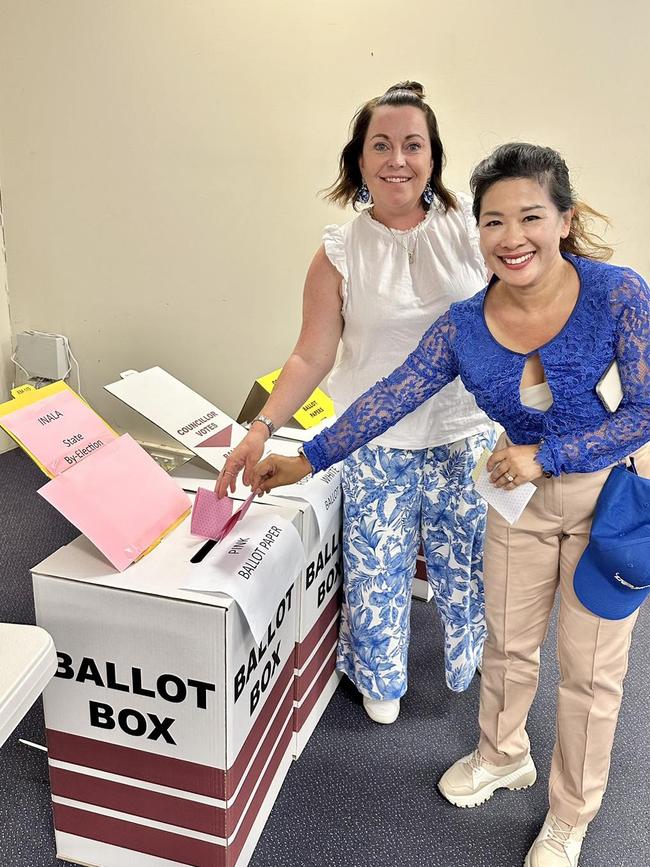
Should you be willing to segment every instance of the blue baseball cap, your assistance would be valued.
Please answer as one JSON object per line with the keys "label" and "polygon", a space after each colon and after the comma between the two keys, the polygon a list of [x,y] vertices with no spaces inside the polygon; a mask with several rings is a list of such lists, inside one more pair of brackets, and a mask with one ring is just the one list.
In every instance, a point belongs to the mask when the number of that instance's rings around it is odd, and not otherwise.
{"label": "blue baseball cap", "polygon": [[597,503],[591,529],[590,540],[576,568],[574,576],[574,589],[579,600],[591,612],[603,618],[615,620],[624,618],[636,611],[650,593],[650,480],[637,475],[634,467],[615,466],[612,470],[602,490]]}

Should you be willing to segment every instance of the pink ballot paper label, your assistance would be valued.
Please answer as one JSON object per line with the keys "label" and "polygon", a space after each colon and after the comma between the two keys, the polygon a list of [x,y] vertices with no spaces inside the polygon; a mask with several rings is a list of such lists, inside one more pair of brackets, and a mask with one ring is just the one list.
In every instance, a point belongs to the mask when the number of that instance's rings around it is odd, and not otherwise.
{"label": "pink ballot paper label", "polygon": [[250,495],[244,503],[233,513],[233,501],[226,497],[218,499],[215,492],[199,487],[195,500],[192,514],[191,533],[217,542],[222,541],[245,516],[254,498],[254,493]]}
{"label": "pink ballot paper label", "polygon": [[90,539],[93,543],[120,572],[156,542],[188,512],[191,504],[189,498],[167,474],[129,435],[123,435],[97,451],[91,460],[83,461],[71,472],[62,474],[46,484],[39,493]]}
{"label": "pink ballot paper label", "polygon": [[3,405],[5,411],[2,415],[2,426],[26,449],[49,476],[57,476],[79,463],[107,444],[117,439],[117,435],[89,406],[70,389],[66,387],[49,393],[38,399],[40,390],[35,393],[33,402],[23,404],[12,410],[11,403]]}

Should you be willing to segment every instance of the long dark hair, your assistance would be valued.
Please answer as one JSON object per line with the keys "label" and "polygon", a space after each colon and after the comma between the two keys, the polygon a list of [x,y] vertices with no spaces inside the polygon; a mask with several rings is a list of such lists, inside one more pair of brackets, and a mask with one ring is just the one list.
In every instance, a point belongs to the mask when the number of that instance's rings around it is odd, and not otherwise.
{"label": "long dark hair", "polygon": [[[445,211],[456,208],[457,204],[454,194],[444,186],[441,177],[445,161],[445,155],[434,112],[426,102],[423,86],[416,81],[404,81],[392,86],[382,95],[366,102],[355,114],[350,125],[350,138],[340,154],[338,178],[330,187],[323,191],[327,200],[344,207],[355,201],[362,179],[359,163],[368,129],[374,110],[381,106],[413,106],[418,108],[424,113],[428,129],[431,147],[433,164],[432,173],[429,181],[434,194]],[[429,206],[422,202],[422,206],[426,211]]]}
{"label": "long dark hair", "polygon": [[492,185],[501,180],[519,178],[534,179],[548,191],[549,196],[560,213],[566,213],[569,209],[574,208],[569,235],[560,241],[560,251],[602,261],[608,260],[613,254],[612,248],[605,244],[601,237],[590,229],[594,219],[604,221],[605,227],[609,225],[608,218],[583,202],[578,201],[570,182],[568,167],[559,153],[551,148],[520,142],[512,142],[498,147],[474,169],[470,181],[470,189],[474,196],[473,211],[475,218],[479,221],[483,196]]}

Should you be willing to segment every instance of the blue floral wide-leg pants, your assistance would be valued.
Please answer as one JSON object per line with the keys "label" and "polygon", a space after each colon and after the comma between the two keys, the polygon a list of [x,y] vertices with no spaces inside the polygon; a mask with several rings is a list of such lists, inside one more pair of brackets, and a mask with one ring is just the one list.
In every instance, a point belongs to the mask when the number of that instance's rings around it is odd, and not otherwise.
{"label": "blue floral wide-leg pants", "polygon": [[344,592],[337,660],[337,667],[349,677],[363,695],[375,699],[393,699],[401,697],[407,689],[407,656],[410,631],[411,588],[420,543],[425,551],[428,578],[444,629],[446,682],[453,691],[463,691],[469,686],[481,657],[486,634],[483,597],[482,554],[486,505],[474,488],[471,473],[484,448],[494,446],[494,431],[490,429],[453,443],[422,450],[409,450],[364,446],[345,461],[342,476],[344,503],[343,534]]}

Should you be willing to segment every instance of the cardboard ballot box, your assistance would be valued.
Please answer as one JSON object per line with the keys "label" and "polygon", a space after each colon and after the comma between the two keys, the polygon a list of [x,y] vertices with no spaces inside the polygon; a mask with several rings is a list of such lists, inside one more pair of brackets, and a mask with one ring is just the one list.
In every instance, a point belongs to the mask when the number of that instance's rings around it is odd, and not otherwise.
{"label": "cardboard ballot box", "polygon": [[[59,550],[32,570],[38,624],[51,632],[58,650],[58,671],[43,695],[58,857],[83,864],[116,867],[187,864],[202,867],[243,867],[247,864],[292,758],[296,618],[298,613],[297,576],[282,575],[282,561],[274,564],[280,588],[269,606],[268,594],[258,594],[267,608],[267,623],[260,641],[254,638],[238,604],[225,595],[182,590],[188,559],[203,542],[190,535],[188,519],[145,558],[118,574],[83,536]],[[298,513],[286,505],[276,511],[288,522],[299,523]],[[267,508],[253,504],[247,517],[268,514]],[[237,553],[235,541],[227,553]]]}
{"label": "cardboard ballot box", "polygon": [[298,500],[291,501],[267,495],[264,499],[269,508],[277,508],[282,504],[292,503],[298,510],[298,524],[306,553],[306,564],[298,579],[298,595],[295,648],[294,757],[299,757],[338,686],[343,675],[335,669],[341,601],[343,564],[342,555],[340,498],[321,530],[316,520],[313,508],[306,502]]}
{"label": "cardboard ballot box", "polygon": [[[319,525],[314,507],[305,500],[266,495],[256,500],[256,504],[275,511],[290,506],[296,510],[295,523],[299,531],[306,553],[306,564],[298,579],[297,587],[296,642],[295,664],[294,757],[299,757],[334,693],[342,677],[335,669],[342,586],[341,501],[339,486],[329,493],[325,482],[321,487],[321,521]],[[200,487],[214,487],[215,476],[200,465],[191,461],[170,473],[186,491],[195,491]],[[287,452],[282,441],[274,438],[269,441],[270,451]]]}
{"label": "cardboard ballot box", "polygon": [[[275,509],[290,505],[298,509],[297,524],[307,556],[307,567],[300,577],[298,588],[296,627],[296,676],[295,755],[299,755],[340,681],[340,676],[334,670],[342,578],[340,535],[341,499],[338,468],[331,468],[311,481],[283,488],[281,496],[268,496],[256,501]],[[108,391],[171,435],[216,471],[222,467],[230,451],[245,435],[246,431],[206,399],[159,367],[139,372],[132,372],[106,387]],[[171,473],[185,490],[196,490],[200,486],[213,489],[216,474],[211,474],[194,461]],[[296,454],[297,443],[275,438],[267,444],[267,449]],[[234,498],[245,499],[250,492],[239,479]],[[316,432],[290,431],[286,427],[285,434],[305,440]],[[299,499],[285,499],[286,494]]]}

